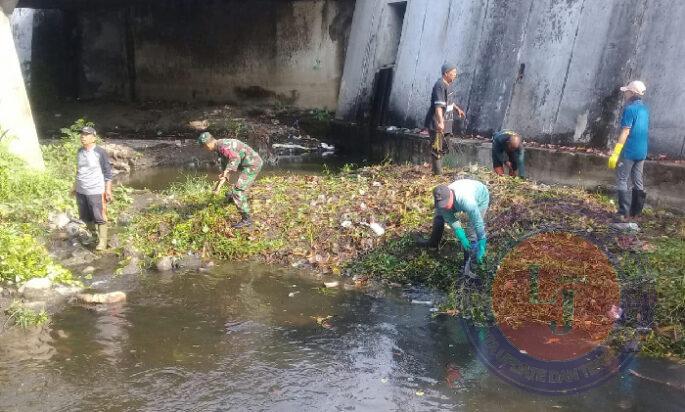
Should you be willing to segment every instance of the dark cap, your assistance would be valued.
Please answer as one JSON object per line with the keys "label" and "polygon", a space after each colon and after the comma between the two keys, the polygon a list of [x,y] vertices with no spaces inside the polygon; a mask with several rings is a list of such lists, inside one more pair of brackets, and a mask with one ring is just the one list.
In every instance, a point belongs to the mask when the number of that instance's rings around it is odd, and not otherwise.
{"label": "dark cap", "polygon": [[451,195],[451,191],[448,186],[442,185],[438,185],[440,186],[435,187],[433,191],[434,200],[436,208],[446,209],[450,202]]}
{"label": "dark cap", "polygon": [[441,74],[445,75],[444,74],[452,70],[457,68],[457,66],[450,62],[446,62],[442,65],[441,70]]}
{"label": "dark cap", "polygon": [[93,135],[97,135],[97,134],[96,130],[92,127],[88,126],[86,126],[82,128],[80,132],[82,134]]}

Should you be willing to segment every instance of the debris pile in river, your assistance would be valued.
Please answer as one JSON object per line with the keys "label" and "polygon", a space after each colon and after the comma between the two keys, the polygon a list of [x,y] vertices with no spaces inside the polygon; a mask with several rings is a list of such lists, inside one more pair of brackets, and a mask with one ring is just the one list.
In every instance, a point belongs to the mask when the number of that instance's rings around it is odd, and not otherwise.
{"label": "debris pile in river", "polygon": [[[662,320],[666,325],[676,325],[674,334],[682,336],[685,307],[671,290],[685,291],[683,276],[664,271],[664,277],[645,269],[646,263],[642,251],[662,250],[657,246],[664,235],[680,241],[672,248],[681,252],[685,229],[682,219],[666,212],[653,213],[650,209],[638,221],[641,232],[623,234],[612,228],[614,206],[606,198],[576,188],[554,187],[523,180],[497,176],[487,170],[475,168],[451,173],[441,178],[432,177],[426,166],[375,166],[333,175],[315,176],[286,175],[262,178],[250,191],[255,227],[251,230],[236,230],[230,227],[240,217],[234,207],[221,198],[209,195],[209,182],[192,180],[172,190],[165,201],[141,215],[128,229],[129,238],[148,256],[150,265],[157,256],[178,256],[192,252],[222,259],[260,259],[267,262],[311,269],[320,273],[371,275],[392,282],[422,282],[453,291],[451,306],[464,316],[483,321],[492,319],[487,308],[492,306],[490,293],[481,293],[492,288],[492,274],[500,259],[523,237],[531,233],[562,230],[588,237],[614,258],[623,283],[657,282],[659,297],[668,296],[663,303]],[[484,282],[479,290],[455,281],[463,257],[452,236],[448,234],[438,252],[417,248],[414,241],[415,231],[428,233],[433,212],[431,190],[434,186],[461,177],[475,178],[487,183],[492,197],[486,220],[489,236],[489,251],[484,265],[474,269]]]}

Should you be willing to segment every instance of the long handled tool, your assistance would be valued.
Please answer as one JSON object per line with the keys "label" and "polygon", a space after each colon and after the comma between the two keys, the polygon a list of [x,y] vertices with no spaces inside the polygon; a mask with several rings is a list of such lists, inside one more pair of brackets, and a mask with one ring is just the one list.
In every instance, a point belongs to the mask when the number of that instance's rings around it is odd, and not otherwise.
{"label": "long handled tool", "polygon": [[224,176],[225,177],[220,178],[219,180],[216,184],[214,188],[212,193],[216,195],[219,191],[221,189],[228,179],[228,178]]}
{"label": "long handled tool", "polygon": [[474,280],[479,278],[477,273],[472,270],[473,262],[476,258],[475,254],[473,250],[469,250],[464,252],[464,256],[463,273],[464,277],[469,279]]}

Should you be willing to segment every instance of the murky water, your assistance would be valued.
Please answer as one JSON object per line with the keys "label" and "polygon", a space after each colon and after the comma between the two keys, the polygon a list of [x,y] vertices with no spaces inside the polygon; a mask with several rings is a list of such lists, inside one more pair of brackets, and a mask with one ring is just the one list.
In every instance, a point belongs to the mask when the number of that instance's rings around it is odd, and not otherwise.
{"label": "murky water", "polygon": [[[302,411],[355,410],[373,411],[390,410],[465,410],[470,411],[627,410],[664,411],[685,409],[685,393],[623,373],[600,387],[575,396],[548,397],[513,388],[490,373],[477,359],[457,319],[443,316],[433,317],[429,306],[411,305],[410,299],[429,300],[436,297],[419,290],[408,294],[399,290],[365,293],[355,290],[323,290],[316,281],[303,278],[294,272],[257,265],[227,265],[207,274],[149,274],[131,281],[117,280],[130,288],[127,304],[97,310],[73,305],[55,317],[47,332],[26,334],[16,346],[31,350],[0,349],[0,411],[181,411],[266,410]],[[630,365],[644,373],[674,378],[684,370],[668,363],[640,359]]]}
{"label": "murky water", "polygon": [[[218,167],[189,168],[181,169],[174,167],[158,167],[135,172],[129,176],[123,176],[117,181],[135,189],[163,190],[175,183],[183,182],[189,177],[205,177],[210,180],[215,180],[220,172]],[[344,158],[336,156],[322,157],[318,155],[301,155],[303,156],[280,157],[277,165],[265,165],[259,177],[290,173],[308,175],[319,175],[326,172],[336,172],[348,164],[359,166],[365,164],[364,159],[352,158]]]}

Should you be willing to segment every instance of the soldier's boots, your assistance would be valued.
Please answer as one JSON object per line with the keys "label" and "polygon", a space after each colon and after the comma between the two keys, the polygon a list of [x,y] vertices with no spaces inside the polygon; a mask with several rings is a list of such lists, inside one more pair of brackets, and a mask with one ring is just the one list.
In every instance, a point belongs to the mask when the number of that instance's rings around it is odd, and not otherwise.
{"label": "soldier's boots", "polygon": [[252,221],[249,215],[250,214],[242,214],[242,220],[232,226],[236,229],[251,227],[252,225]]}

